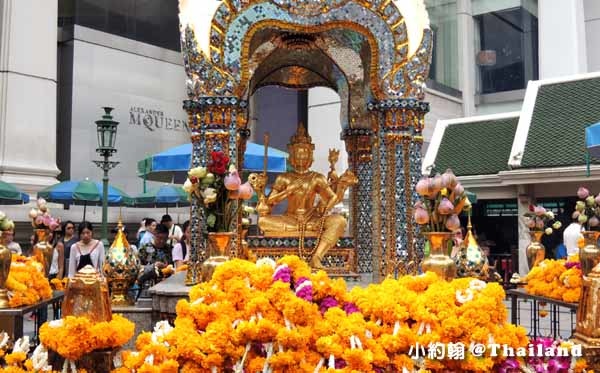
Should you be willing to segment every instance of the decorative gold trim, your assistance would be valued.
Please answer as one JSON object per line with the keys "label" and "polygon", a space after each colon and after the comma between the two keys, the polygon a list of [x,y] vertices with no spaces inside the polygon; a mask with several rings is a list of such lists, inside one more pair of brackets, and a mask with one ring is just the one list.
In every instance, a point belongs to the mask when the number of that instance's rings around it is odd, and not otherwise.
{"label": "decorative gold trim", "polygon": [[[250,79],[248,66],[250,54],[250,44],[255,34],[265,28],[278,28],[282,31],[313,34],[332,30],[338,28],[347,28],[362,34],[368,41],[371,51],[370,65],[369,68],[370,84],[374,94],[379,99],[386,97],[381,88],[381,82],[378,77],[379,59],[379,46],[376,38],[372,35],[368,29],[356,23],[349,21],[334,21],[323,25],[315,26],[304,26],[276,20],[265,20],[256,23],[251,26],[244,36],[240,58],[241,66],[241,71],[240,80],[237,87],[234,88],[235,95],[239,97],[244,97],[244,92],[249,86]],[[261,60],[258,64],[262,63]]]}

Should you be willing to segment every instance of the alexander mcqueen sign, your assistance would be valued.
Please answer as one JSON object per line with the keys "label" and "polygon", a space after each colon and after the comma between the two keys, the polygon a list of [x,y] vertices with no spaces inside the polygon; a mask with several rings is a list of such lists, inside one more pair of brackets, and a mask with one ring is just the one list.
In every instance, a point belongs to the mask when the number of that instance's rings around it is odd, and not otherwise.
{"label": "alexander mcqueen sign", "polygon": [[141,107],[130,107],[129,125],[136,125],[144,127],[150,131],[155,131],[161,129],[175,131],[185,131],[190,132],[186,120],[176,118],[165,115],[163,111],[150,109]]}

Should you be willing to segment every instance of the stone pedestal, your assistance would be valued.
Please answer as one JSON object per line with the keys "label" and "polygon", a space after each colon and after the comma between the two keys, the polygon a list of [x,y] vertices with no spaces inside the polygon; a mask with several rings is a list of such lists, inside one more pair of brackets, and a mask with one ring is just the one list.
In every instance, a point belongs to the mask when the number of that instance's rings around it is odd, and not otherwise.
{"label": "stone pedestal", "polygon": [[134,336],[123,346],[123,349],[134,350],[135,342],[139,334],[148,331],[152,331],[154,326],[152,319],[152,309],[151,305],[145,304],[139,302],[132,306],[113,306],[112,309],[113,314],[120,314],[135,324]]}
{"label": "stone pedestal", "polygon": [[149,293],[152,298],[152,325],[161,320],[173,320],[176,315],[176,305],[179,300],[184,299],[189,300],[189,292],[191,287],[185,286],[184,281],[187,273],[182,271],[174,274],[174,275],[150,288]]}

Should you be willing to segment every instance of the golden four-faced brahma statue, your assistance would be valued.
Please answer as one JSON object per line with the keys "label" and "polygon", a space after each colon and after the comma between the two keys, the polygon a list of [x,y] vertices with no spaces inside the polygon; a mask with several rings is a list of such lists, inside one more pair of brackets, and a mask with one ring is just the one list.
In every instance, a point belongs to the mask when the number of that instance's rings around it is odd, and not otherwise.
{"label": "golden four-faced brahma statue", "polygon": [[[313,160],[314,145],[304,126],[300,122],[296,134],[292,136],[288,146],[289,158],[293,171],[287,172],[278,176],[275,181],[268,196],[262,196],[257,207],[260,215],[258,225],[265,235],[271,237],[299,237],[299,243],[300,257],[306,260],[310,260],[310,265],[314,268],[323,268],[321,261],[329,250],[337,243],[339,238],[343,235],[347,224],[346,220],[342,215],[329,213],[336,204],[342,201],[344,192],[349,186],[356,184],[357,180],[350,170],[338,177],[334,172],[330,174],[330,180],[322,174],[310,170]],[[281,215],[272,215],[271,210],[274,205],[278,204],[287,199],[287,210]],[[317,237],[317,242],[312,252],[304,251],[304,237]]]}

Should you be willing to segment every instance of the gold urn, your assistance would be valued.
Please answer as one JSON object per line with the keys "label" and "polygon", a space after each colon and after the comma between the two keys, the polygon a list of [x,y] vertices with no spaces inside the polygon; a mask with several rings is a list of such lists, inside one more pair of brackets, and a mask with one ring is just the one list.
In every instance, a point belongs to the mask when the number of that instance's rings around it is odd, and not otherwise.
{"label": "gold urn", "polygon": [[430,255],[423,260],[421,264],[421,268],[423,273],[430,271],[434,272],[442,279],[449,281],[453,280],[456,276],[457,270],[455,262],[447,254],[448,243],[452,238],[452,232],[427,232],[422,234],[427,238],[430,243]]}
{"label": "gold urn", "polygon": [[110,321],[112,318],[111,304],[106,281],[90,264],[78,271],[74,277],[69,280],[62,305],[62,311],[63,317],[70,316],[85,317],[94,322]]}
{"label": "gold urn", "polygon": [[0,232],[0,309],[7,308],[9,307],[9,300],[6,287],[6,283],[10,271],[12,255],[11,251],[4,245],[4,240],[1,236],[3,232]]}
{"label": "gold urn", "polygon": [[129,291],[134,284],[139,273],[140,266],[138,258],[132,249],[123,231],[123,225],[119,219],[117,235],[106,255],[106,260],[103,267],[103,272],[106,277],[111,296],[111,301],[113,305],[133,305],[136,301],[129,295]]}
{"label": "gold urn", "polygon": [[37,244],[33,248],[33,256],[37,261],[43,265],[44,269],[45,276],[48,277],[50,268],[52,261],[53,252],[54,248],[52,246],[47,240],[48,236],[50,232],[48,229],[35,229],[34,232],[37,238]]}
{"label": "gold urn", "polygon": [[600,265],[596,265],[586,276],[584,274],[582,291],[577,312],[576,325],[575,332],[571,340],[573,343],[581,345],[588,367],[596,372],[600,367],[600,309],[597,304],[600,304]]}

